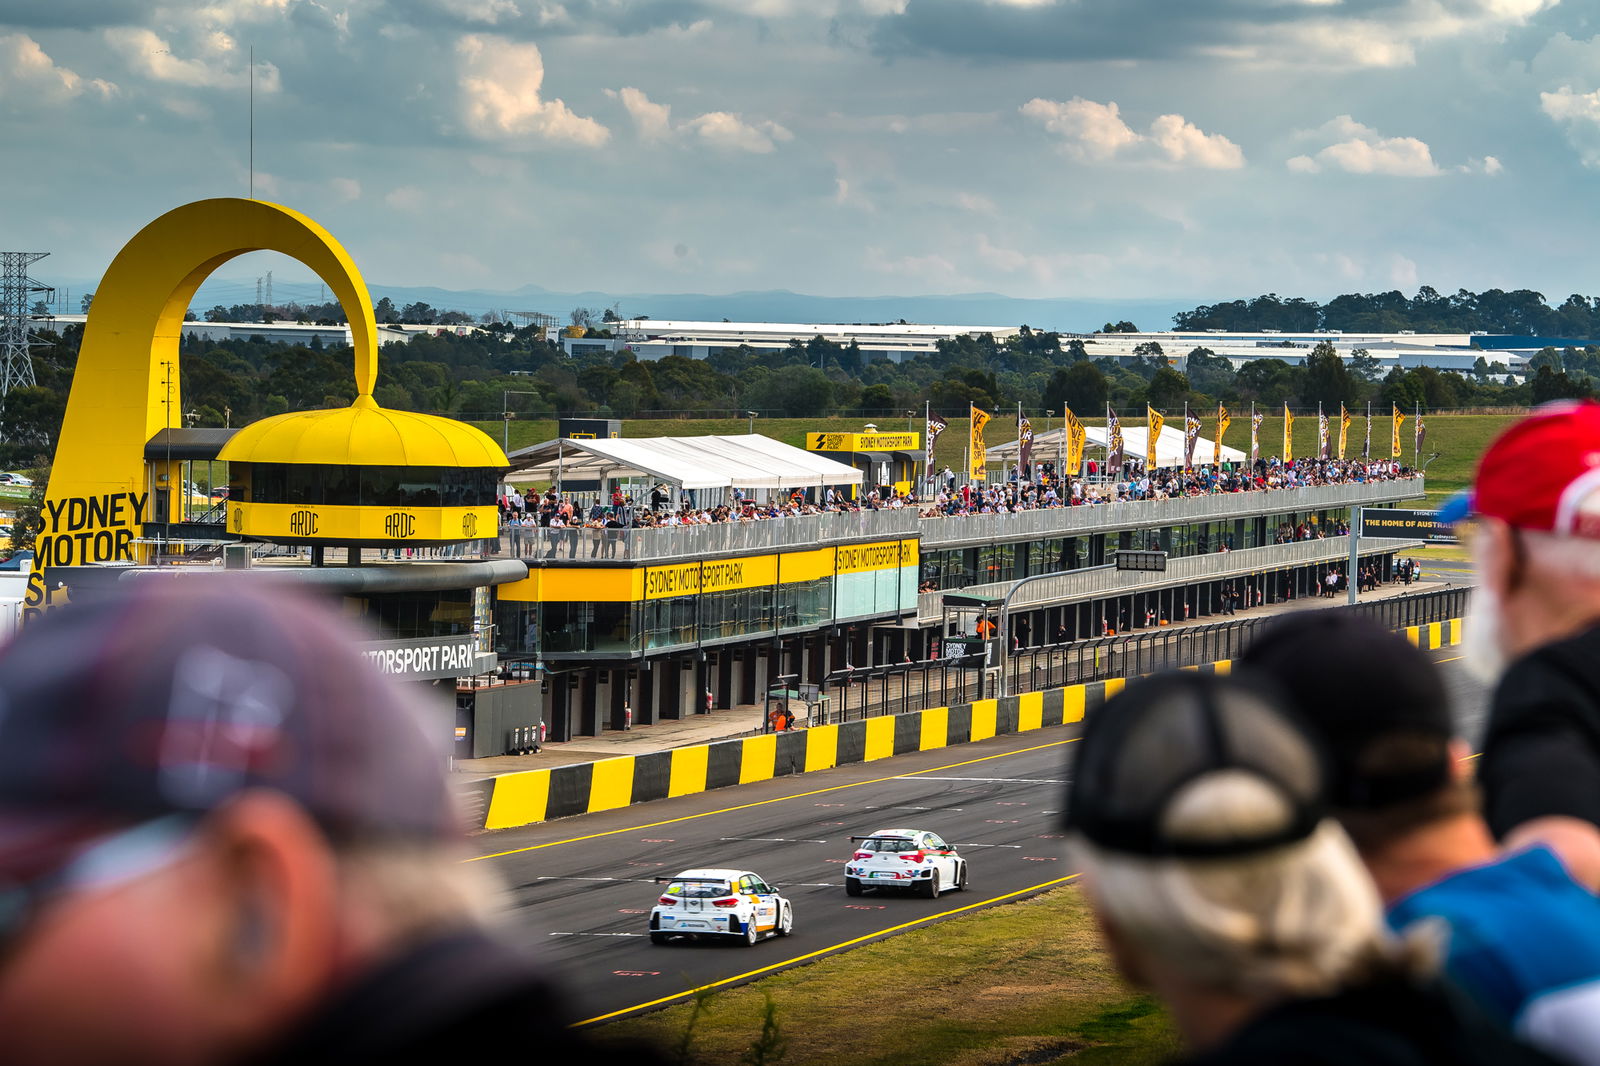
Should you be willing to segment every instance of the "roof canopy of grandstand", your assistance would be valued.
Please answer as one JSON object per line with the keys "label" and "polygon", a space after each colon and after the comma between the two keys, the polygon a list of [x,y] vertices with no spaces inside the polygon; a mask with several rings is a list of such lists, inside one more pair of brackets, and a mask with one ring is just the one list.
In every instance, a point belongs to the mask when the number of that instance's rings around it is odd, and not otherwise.
{"label": "roof canopy of grandstand", "polygon": [[604,480],[644,477],[686,489],[790,489],[861,484],[864,474],[855,468],[755,433],[751,435],[588,439],[561,438],[511,452],[512,471],[507,481]]}
{"label": "roof canopy of grandstand", "polygon": [[[1157,441],[1157,467],[1184,466],[1185,445],[1183,430],[1168,425],[1163,427]],[[1065,448],[1064,430],[1059,429],[1035,435],[1031,453],[1034,461],[1050,461]],[[1131,420],[1124,420],[1122,430],[1125,456],[1141,462],[1147,454],[1147,428],[1128,424]],[[1006,462],[1015,463],[1019,458],[1018,441],[1012,440],[985,450],[986,461],[994,463]],[[1215,455],[1215,441],[1200,436],[1196,441],[1193,454],[1195,463],[1203,465],[1211,463]],[[1107,445],[1107,432],[1104,427],[1086,426],[1086,446],[1091,449],[1104,449]],[[1245,460],[1245,453],[1235,448],[1223,446],[1220,453],[1223,462],[1239,463]]]}

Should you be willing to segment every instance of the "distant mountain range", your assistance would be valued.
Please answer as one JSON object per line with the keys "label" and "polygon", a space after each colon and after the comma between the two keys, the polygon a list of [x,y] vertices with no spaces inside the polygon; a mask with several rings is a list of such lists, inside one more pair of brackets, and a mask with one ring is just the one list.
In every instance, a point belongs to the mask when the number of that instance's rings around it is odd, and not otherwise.
{"label": "distant mountain range", "polygon": [[[747,291],[724,294],[610,292],[561,292],[529,284],[511,291],[453,290],[436,287],[394,286],[368,282],[374,302],[386,296],[399,307],[421,301],[441,310],[459,310],[476,316],[490,310],[543,312],[565,323],[572,308],[587,307],[598,313],[615,305],[621,317],[646,316],[657,319],[757,321],[796,323],[855,323],[908,321],[912,323],[986,326],[1027,326],[1065,332],[1090,332],[1109,322],[1127,320],[1146,330],[1170,329],[1174,313],[1195,309],[1203,300],[1143,299],[1020,299],[993,293],[938,295],[849,297],[817,296],[783,290]],[[217,276],[204,282],[191,305],[199,314],[217,304],[225,306],[254,302],[255,278]],[[319,282],[276,279],[273,288],[274,303],[316,303],[329,298]],[[77,311],[81,294],[93,290],[93,281],[45,278],[70,292],[70,306],[61,310]]]}
{"label": "distant mountain range", "polygon": [[599,312],[614,305],[622,318],[645,316],[656,319],[717,320],[800,323],[891,323],[904,319],[910,323],[991,326],[1029,325],[1033,328],[1071,332],[1090,332],[1109,322],[1128,320],[1145,329],[1169,329],[1174,314],[1195,308],[1195,301],[1143,299],[1139,300],[1023,299],[992,293],[941,295],[847,297],[818,296],[782,290],[746,291],[724,294],[664,293],[558,292],[530,285],[508,293],[374,285],[374,299],[387,295],[397,306],[419,300],[442,309],[457,309],[476,314],[490,309],[539,311],[554,315],[564,323],[573,307],[587,307]]}

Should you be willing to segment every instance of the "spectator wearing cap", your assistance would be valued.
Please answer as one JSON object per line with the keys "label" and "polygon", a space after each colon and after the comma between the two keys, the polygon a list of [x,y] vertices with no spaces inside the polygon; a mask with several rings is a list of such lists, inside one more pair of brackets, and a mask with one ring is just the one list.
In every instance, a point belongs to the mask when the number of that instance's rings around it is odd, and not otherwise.
{"label": "spectator wearing cap", "polygon": [[1280,710],[1281,696],[1236,679],[1176,671],[1134,684],[1091,716],[1080,744],[1064,817],[1071,853],[1085,873],[1085,889],[1114,960],[1127,977],[1150,988],[1165,1002],[1194,1054],[1190,1064],[1320,1064],[1516,1063],[1549,1061],[1467,1010],[1430,976],[1420,948],[1394,939],[1384,926],[1380,900],[1346,833],[1326,813],[1324,762],[1313,736]]}
{"label": "spectator wearing cap", "polygon": [[61,608],[32,624],[0,653],[0,1057],[10,1066],[97,1064],[379,1063],[489,1059],[516,1045],[558,1062],[639,1061],[593,1046],[568,1027],[561,995],[535,964],[489,932],[494,889],[483,864],[461,862],[460,829],[444,779],[440,721],[418,704],[416,692],[377,673],[333,612],[265,583],[198,577],[141,581],[111,597]]}
{"label": "spectator wearing cap", "polygon": [[1439,514],[1447,524],[1475,517],[1467,528],[1477,581],[1464,632],[1464,659],[1489,680],[1497,679],[1479,769],[1489,825],[1498,838],[1512,847],[1539,840],[1556,845],[1577,878],[1592,889],[1600,888],[1600,403],[1548,404],[1510,427],[1492,442],[1481,459],[1470,492],[1450,500]]}
{"label": "spectator wearing cap", "polygon": [[1397,930],[1441,918],[1447,927],[1445,968],[1449,977],[1498,1022],[1523,1039],[1572,1062],[1600,1066],[1600,900],[1576,882],[1553,851],[1539,845],[1502,855],[1484,821],[1465,757],[1467,745],[1456,736],[1442,679],[1424,652],[1373,622],[1347,612],[1320,611],[1282,619],[1249,647],[1236,665],[1241,677],[1260,676],[1280,685],[1307,723],[1320,733],[1330,754],[1330,802],[1368,867]]}

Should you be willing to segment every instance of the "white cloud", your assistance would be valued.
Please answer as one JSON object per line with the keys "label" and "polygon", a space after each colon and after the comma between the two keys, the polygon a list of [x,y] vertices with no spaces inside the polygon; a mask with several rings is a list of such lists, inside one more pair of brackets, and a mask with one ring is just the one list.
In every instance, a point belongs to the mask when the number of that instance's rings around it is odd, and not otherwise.
{"label": "white cloud", "polygon": [[1100,160],[1109,159],[1119,151],[1139,142],[1140,138],[1120,117],[1118,106],[1114,101],[1104,104],[1076,97],[1064,103],[1035,97],[1020,108],[1023,114],[1042,123],[1046,129],[1063,137],[1067,148],[1083,157]]}
{"label": "white cloud", "polygon": [[708,112],[675,125],[671,122],[671,106],[652,102],[643,91],[632,87],[625,87],[620,90],[605,90],[606,94],[620,100],[632,119],[641,138],[650,141],[663,141],[675,138],[691,138],[716,148],[762,154],[773,152],[777,142],[787,142],[794,138],[790,130],[771,120],[747,121],[739,114],[723,111]]}
{"label": "white cloud", "polygon": [[1175,113],[1160,116],[1152,123],[1150,137],[1173,164],[1186,164],[1208,169],[1236,169],[1244,166],[1245,160],[1239,147],[1221,134],[1207,134]]}
{"label": "white cloud", "polygon": [[87,93],[101,99],[108,99],[120,93],[116,84],[99,79],[85,80],[73,70],[57,65],[34,39],[24,34],[0,35],[0,97],[20,96],[32,104],[64,102]]}
{"label": "white cloud", "polygon": [[1482,164],[1483,173],[1490,176],[1497,175],[1503,172],[1504,168],[1500,160],[1492,154],[1484,157]]}
{"label": "white cloud", "polygon": [[685,128],[707,143],[717,147],[754,153],[770,153],[775,149],[775,142],[786,142],[793,139],[792,133],[784,127],[774,122],[764,121],[754,124],[747,123],[739,115],[727,112],[709,112],[685,123]]}
{"label": "white cloud", "polygon": [[1316,131],[1301,131],[1300,137],[1340,137],[1345,138],[1322,148],[1313,155],[1301,154],[1286,160],[1287,169],[1296,173],[1316,173],[1325,169],[1335,169],[1354,174],[1370,174],[1409,177],[1433,177],[1444,173],[1434,161],[1429,145],[1415,137],[1385,137],[1347,115],[1339,115]]}
{"label": "white cloud", "polygon": [[1042,123],[1046,129],[1063,137],[1063,149],[1078,157],[1094,161],[1108,161],[1116,157],[1134,154],[1176,166],[1210,169],[1236,169],[1246,165],[1242,150],[1222,134],[1208,134],[1177,114],[1161,114],[1151,123],[1148,135],[1135,131],[1122,119],[1116,102],[1102,103],[1076,97],[1064,103],[1035,97],[1020,108],[1022,114]]}
{"label": "white cloud", "polygon": [[618,91],[606,90],[607,95],[618,96],[631,117],[640,136],[644,139],[653,141],[666,139],[672,132],[670,118],[671,106],[653,103],[644,92],[636,88],[625,87]]}
{"label": "white cloud", "polygon": [[1561,0],[1397,0],[1381,5],[1365,5],[1359,14],[1341,2],[1304,0],[1303,7],[1325,8],[1327,13],[1306,18],[1247,22],[1238,26],[1239,44],[1231,45],[1233,58],[1257,60],[1277,66],[1392,69],[1416,66],[1419,47],[1469,37],[1493,38],[1503,36],[1508,28],[1524,25],[1540,13],[1559,4]]}
{"label": "white cloud", "polygon": [[456,51],[460,64],[459,86],[462,94],[463,116],[469,129],[478,136],[489,140],[514,141],[531,136],[595,147],[609,139],[609,129],[592,119],[574,114],[561,99],[543,100],[540,95],[544,74],[542,55],[533,43],[519,43],[488,35],[466,35],[457,42]]}
{"label": "white cloud", "polygon": [[362,191],[361,182],[350,178],[332,178],[329,183],[335,195],[340,202],[350,202],[360,198]]}
{"label": "white cloud", "polygon": [[1600,91],[1580,93],[1565,85],[1554,92],[1541,92],[1540,97],[1541,109],[1545,115],[1562,127],[1567,140],[1578,153],[1584,165],[1591,168],[1600,168]]}
{"label": "white cloud", "polygon": [[445,12],[467,20],[492,25],[498,24],[502,18],[513,20],[519,18],[522,13],[516,3],[511,0],[436,0],[437,6]]}
{"label": "white cloud", "polygon": [[[120,54],[132,72],[153,81],[190,88],[238,89],[246,87],[251,80],[247,58],[239,54],[231,37],[219,31],[208,34],[201,43],[205,58],[181,58],[168,41],[149,29],[134,27],[113,27],[105,31],[106,42]],[[255,70],[255,90],[261,93],[276,93],[281,88],[278,68],[270,62],[258,61]]]}

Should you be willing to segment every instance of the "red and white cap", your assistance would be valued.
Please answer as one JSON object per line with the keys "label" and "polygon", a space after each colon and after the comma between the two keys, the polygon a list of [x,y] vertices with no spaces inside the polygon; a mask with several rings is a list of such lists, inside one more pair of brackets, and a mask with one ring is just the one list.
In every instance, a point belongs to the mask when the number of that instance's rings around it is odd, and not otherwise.
{"label": "red and white cap", "polygon": [[1472,514],[1497,518],[1516,528],[1600,539],[1600,402],[1561,402],[1544,405],[1494,438],[1481,459],[1470,494],[1461,494],[1447,502],[1438,515],[1441,522],[1456,522]]}

